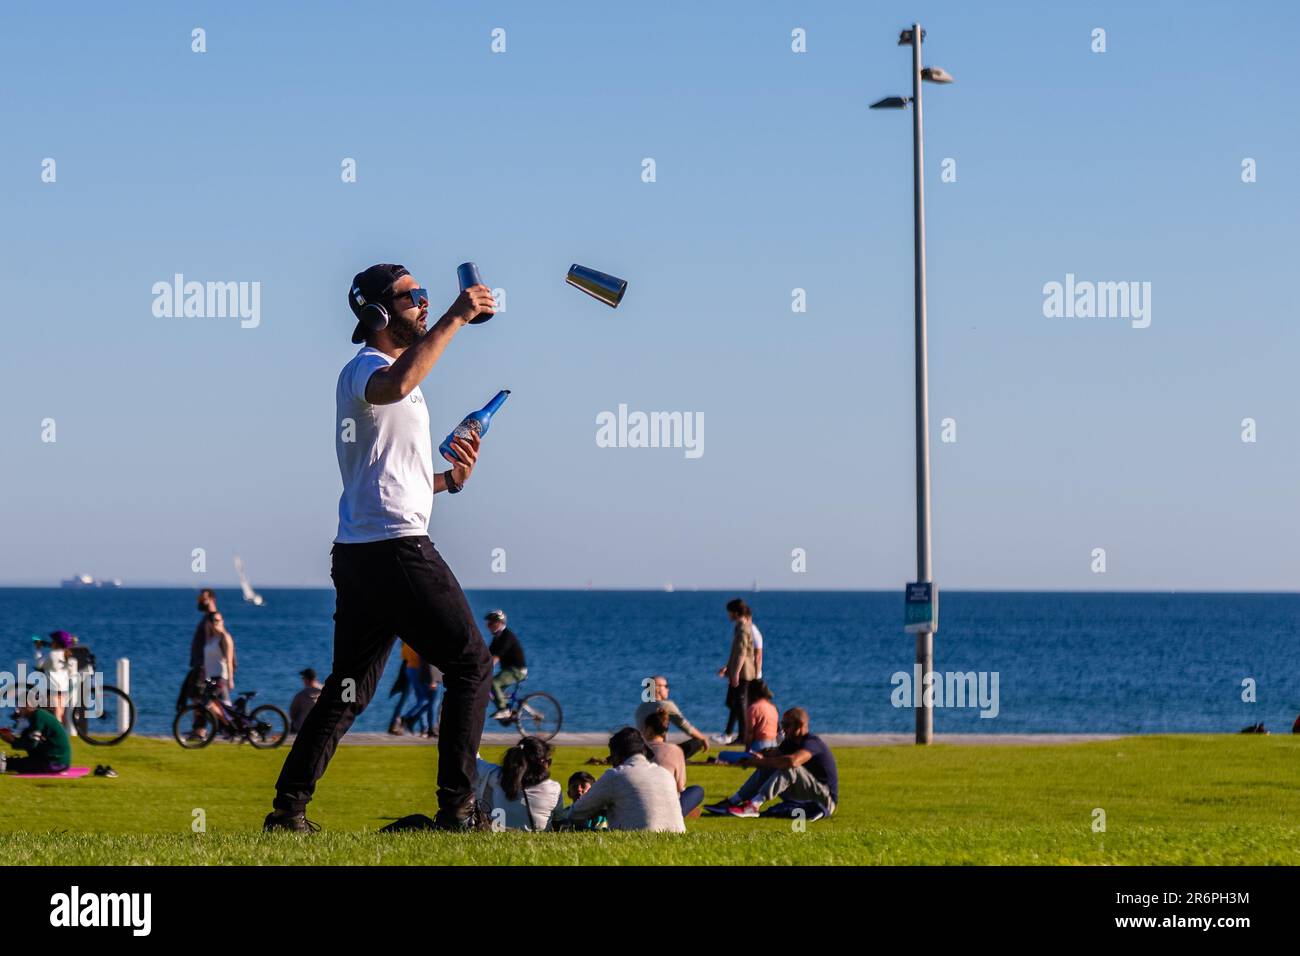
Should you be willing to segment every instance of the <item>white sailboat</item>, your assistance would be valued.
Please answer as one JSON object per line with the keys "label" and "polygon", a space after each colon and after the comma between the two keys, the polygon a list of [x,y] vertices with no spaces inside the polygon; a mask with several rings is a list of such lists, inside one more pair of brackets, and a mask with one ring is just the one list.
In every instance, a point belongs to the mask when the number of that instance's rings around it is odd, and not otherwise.
{"label": "white sailboat", "polygon": [[263,606],[265,602],[263,597],[255,592],[251,585],[245,572],[241,558],[237,554],[234,558],[234,564],[239,578],[244,600],[256,606]]}

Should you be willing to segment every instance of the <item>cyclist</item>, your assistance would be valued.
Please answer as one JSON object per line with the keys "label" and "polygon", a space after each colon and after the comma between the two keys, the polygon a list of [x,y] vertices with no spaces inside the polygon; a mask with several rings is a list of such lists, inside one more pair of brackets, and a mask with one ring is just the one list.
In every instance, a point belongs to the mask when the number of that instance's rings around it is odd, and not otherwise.
{"label": "cyclist", "polygon": [[497,609],[488,612],[484,619],[493,637],[488,649],[495,663],[499,663],[499,669],[491,684],[491,691],[497,710],[492,716],[498,720],[506,720],[511,716],[505,693],[506,688],[523,681],[527,676],[527,667],[523,648],[517,636],[506,625],[507,618],[504,611]]}

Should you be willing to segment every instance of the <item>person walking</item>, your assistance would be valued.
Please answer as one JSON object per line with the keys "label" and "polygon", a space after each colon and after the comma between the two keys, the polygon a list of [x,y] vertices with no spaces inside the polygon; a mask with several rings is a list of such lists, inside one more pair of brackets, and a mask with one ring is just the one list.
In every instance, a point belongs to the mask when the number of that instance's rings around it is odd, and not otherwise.
{"label": "person walking", "polygon": [[304,832],[319,828],[306,818],[306,808],[342,737],[372,699],[396,636],[444,673],[446,688],[437,765],[437,812],[433,818],[412,814],[410,825],[457,831],[483,829],[483,818],[474,801],[476,758],[485,717],[491,661],[461,586],[427,534],[435,495],[459,493],[472,475],[480,449],[479,435],[452,439],[452,469],[435,475],[427,404],[420,387],[458,332],[475,317],[496,311],[490,290],[480,284],[465,289],[427,332],[429,293],[399,264],[377,264],[355,275],[347,299],[356,321],[352,342],[363,346],[343,368],[336,385],[335,449],[343,485],[330,571],[336,592],[333,668],[286,757],[263,829]]}
{"label": "person walking", "polygon": [[714,740],[724,745],[734,743],[740,740],[747,745],[749,741],[742,739],[746,736],[747,689],[750,681],[756,678],[755,654],[752,628],[749,622],[750,610],[743,600],[735,598],[726,605],[729,618],[733,623],[733,636],[727,663],[718,674],[728,680],[728,688],[725,702],[728,710],[728,722],[722,735],[715,735]]}
{"label": "person walking", "polygon": [[763,667],[764,659],[764,647],[763,636],[760,630],[753,620],[752,609],[749,609],[749,613],[746,618],[749,624],[753,638],[755,661],[755,679],[762,679],[764,675]]}
{"label": "person walking", "polygon": [[203,692],[203,679],[205,646],[213,631],[213,616],[217,611],[217,604],[215,594],[211,589],[205,588],[198,593],[196,605],[202,616],[197,624],[191,640],[189,655],[189,669],[179,690],[176,705],[177,712],[183,710],[187,705],[198,702]]}

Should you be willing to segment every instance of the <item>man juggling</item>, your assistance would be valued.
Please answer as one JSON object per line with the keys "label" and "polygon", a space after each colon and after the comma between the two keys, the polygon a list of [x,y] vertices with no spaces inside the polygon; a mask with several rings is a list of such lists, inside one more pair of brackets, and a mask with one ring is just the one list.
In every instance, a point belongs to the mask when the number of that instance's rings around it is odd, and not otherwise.
{"label": "man juggling", "polygon": [[305,809],[340,740],[372,698],[397,636],[444,673],[446,691],[441,720],[434,829],[456,830],[477,828],[473,788],[492,663],[460,585],[427,535],[434,495],[460,492],[474,470],[480,443],[478,434],[452,441],[457,461],[445,472],[434,474],[428,410],[420,386],[457,333],[472,320],[490,317],[496,306],[485,285],[469,286],[426,332],[429,295],[402,265],[378,264],[354,276],[347,299],[357,322],[352,341],[363,346],[343,368],[336,386],[335,448],[343,484],[331,571],[336,593],[333,669],[298,734],[277,781],[274,809],[263,822],[266,830],[312,831],[319,828],[306,818]]}

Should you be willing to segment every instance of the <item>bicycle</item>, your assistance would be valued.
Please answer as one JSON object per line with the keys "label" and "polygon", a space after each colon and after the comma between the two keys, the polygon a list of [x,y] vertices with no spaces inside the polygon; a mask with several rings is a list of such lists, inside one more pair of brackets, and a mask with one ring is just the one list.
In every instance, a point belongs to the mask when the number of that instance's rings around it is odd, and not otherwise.
{"label": "bicycle", "polygon": [[177,713],[173,726],[173,736],[184,749],[200,749],[207,746],[219,735],[230,741],[251,743],[256,749],[273,749],[279,747],[288,735],[288,718],[282,710],[274,705],[265,704],[247,712],[248,701],[257,694],[255,690],[240,693],[233,705],[224,703],[217,689],[217,680],[207,679],[199,703],[185,708]]}
{"label": "bicycle", "polygon": [[510,712],[507,717],[497,718],[504,727],[513,723],[521,737],[535,736],[547,742],[559,732],[562,722],[562,710],[556,698],[546,692],[533,692],[520,698],[519,694],[523,681],[518,681],[511,686],[510,696],[505,709]]}
{"label": "bicycle", "polygon": [[[66,654],[76,662],[77,668],[72,678],[71,699],[71,722],[78,736],[86,743],[93,746],[115,746],[131,734],[136,718],[135,706],[128,694],[114,686],[105,684],[95,687],[95,656],[87,646],[76,644]],[[54,646],[34,637],[34,649]]]}

